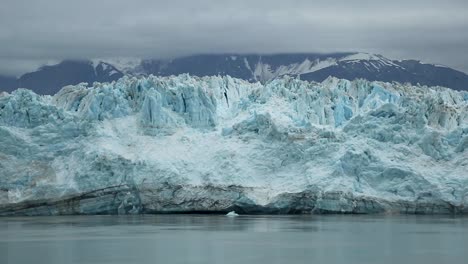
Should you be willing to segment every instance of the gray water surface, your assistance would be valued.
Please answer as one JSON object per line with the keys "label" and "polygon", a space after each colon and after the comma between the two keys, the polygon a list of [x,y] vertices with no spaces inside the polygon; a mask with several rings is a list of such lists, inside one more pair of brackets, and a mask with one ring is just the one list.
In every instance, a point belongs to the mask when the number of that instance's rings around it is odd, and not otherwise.
{"label": "gray water surface", "polygon": [[219,215],[149,215],[145,216],[87,216],[0,218],[0,264],[35,263],[40,264],[93,263],[227,263],[402,263],[468,263],[468,219],[445,216],[354,216],[350,215],[336,216],[241,216],[233,218]]}

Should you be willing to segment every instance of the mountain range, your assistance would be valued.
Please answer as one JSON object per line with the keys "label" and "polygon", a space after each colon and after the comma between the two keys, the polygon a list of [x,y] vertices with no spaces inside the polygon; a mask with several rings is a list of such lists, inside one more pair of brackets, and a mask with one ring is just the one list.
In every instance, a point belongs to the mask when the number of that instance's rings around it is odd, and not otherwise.
{"label": "mountain range", "polygon": [[94,82],[108,82],[117,80],[126,75],[137,76],[150,74],[164,76],[176,75],[186,73],[196,76],[228,75],[249,81],[265,83],[285,75],[297,77],[303,80],[321,82],[330,76],[352,80],[360,78],[375,81],[410,83],[414,85],[442,86],[458,90],[468,90],[468,75],[460,71],[441,65],[425,63],[417,60],[391,60],[381,55],[365,53],[335,53],[331,54],[297,53],[291,54],[258,55],[254,54],[225,54],[197,55],[182,57],[170,60],[150,59],[128,59],[124,58],[110,59],[75,60],[66,60],[54,65],[43,66],[33,72],[26,73],[18,78],[5,76],[0,76],[0,91],[10,92],[17,88],[28,88],[39,94],[55,94],[64,86],[86,82],[90,84]]}

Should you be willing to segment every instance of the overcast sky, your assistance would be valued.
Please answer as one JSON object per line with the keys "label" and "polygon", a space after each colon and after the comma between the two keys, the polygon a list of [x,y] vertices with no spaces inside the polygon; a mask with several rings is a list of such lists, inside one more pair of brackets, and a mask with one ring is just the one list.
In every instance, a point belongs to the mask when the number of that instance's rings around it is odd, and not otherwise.
{"label": "overcast sky", "polygon": [[101,57],[128,57],[165,58],[198,53],[253,53],[358,51],[378,53],[393,59],[408,58],[420,59],[426,62],[443,64],[468,72],[468,0],[395,0],[391,1],[365,0],[304,0],[290,1],[260,0],[169,0],[165,1],[155,0],[129,1],[125,0],[0,0],[0,73],[17,75],[42,65],[67,58],[73,59]]}

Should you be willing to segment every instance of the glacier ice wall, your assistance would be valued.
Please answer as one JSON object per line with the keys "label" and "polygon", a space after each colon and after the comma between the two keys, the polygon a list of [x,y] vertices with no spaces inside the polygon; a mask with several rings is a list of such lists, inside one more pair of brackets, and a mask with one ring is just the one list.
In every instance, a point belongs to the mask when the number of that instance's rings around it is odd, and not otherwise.
{"label": "glacier ice wall", "polygon": [[329,78],[321,83],[312,83],[286,77],[264,84],[247,82],[227,76],[203,77],[181,76],[125,78],[113,83],[82,84],[65,87],[54,96],[40,96],[24,89],[0,96],[0,215],[109,214],[185,212],[225,212],[233,210],[248,213],[318,213],[330,212],[351,213],[468,213],[468,93],[437,87],[425,87],[360,80],[351,81]]}

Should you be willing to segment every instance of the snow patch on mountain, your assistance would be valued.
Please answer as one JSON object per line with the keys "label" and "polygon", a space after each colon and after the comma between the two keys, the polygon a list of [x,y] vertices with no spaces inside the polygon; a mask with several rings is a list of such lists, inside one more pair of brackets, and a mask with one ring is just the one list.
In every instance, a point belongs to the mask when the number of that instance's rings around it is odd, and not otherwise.
{"label": "snow patch on mountain", "polygon": [[94,67],[101,63],[106,63],[113,66],[116,70],[121,72],[127,75],[135,75],[142,74],[141,64],[143,60],[141,58],[123,57],[117,57],[113,58],[97,58],[92,60]]}
{"label": "snow patch on mountain", "polygon": [[95,77],[96,76],[101,76],[101,74],[103,74],[108,77],[112,77],[113,75],[117,75],[122,73],[113,65],[108,62],[105,62],[101,60],[91,60],[90,62],[94,70]]}
{"label": "snow patch on mountain", "polygon": [[320,61],[320,60],[311,61],[307,59],[305,60],[301,63],[293,64],[285,66],[283,65],[277,68],[274,74],[276,79],[277,78],[286,75],[300,75],[302,74],[314,72],[331,66],[337,65],[337,61],[335,59],[329,58],[328,59]]}
{"label": "snow patch on mountain", "polygon": [[427,65],[431,65],[436,67],[445,68],[451,68],[445,65],[439,64],[435,64],[422,61],[419,61],[419,63]]}
{"label": "snow patch on mountain", "polygon": [[[368,71],[379,71],[383,68],[388,67],[392,67],[400,69],[405,69],[391,60],[386,58],[381,55],[378,55],[366,53],[357,53],[339,58],[330,57],[322,60],[319,59],[311,60],[307,58],[303,61],[299,63],[294,63],[286,65],[282,65],[275,67],[267,63],[263,63],[261,60],[255,64],[255,69],[253,72],[254,79],[258,81],[265,82],[284,76],[299,76],[303,74],[312,73],[333,66],[337,66],[341,63],[352,64],[359,64],[364,66]],[[250,66],[247,62],[248,67],[250,70]]]}
{"label": "snow patch on mountain", "polygon": [[[337,60],[332,58],[327,59],[322,61],[317,59],[313,61],[306,59],[303,62],[286,65],[281,65],[275,69],[270,65],[261,61],[258,62],[253,73],[254,79],[263,82],[274,80],[273,79],[288,75],[291,76],[296,76],[317,71],[331,66],[337,65]],[[251,66],[247,63],[249,65],[248,69]]]}
{"label": "snow patch on mountain", "polygon": [[401,66],[393,62],[392,60],[388,59],[381,55],[372,54],[368,53],[355,53],[357,54],[350,55],[340,59],[339,61],[343,62],[354,63],[360,63],[364,61],[364,63],[367,63],[371,65],[375,68],[378,69],[383,66],[389,66],[393,67],[402,68]]}

